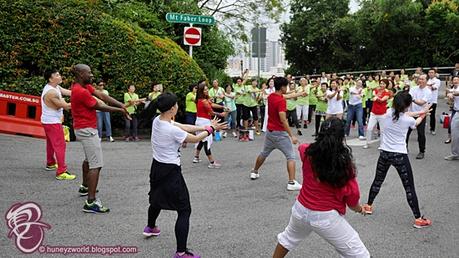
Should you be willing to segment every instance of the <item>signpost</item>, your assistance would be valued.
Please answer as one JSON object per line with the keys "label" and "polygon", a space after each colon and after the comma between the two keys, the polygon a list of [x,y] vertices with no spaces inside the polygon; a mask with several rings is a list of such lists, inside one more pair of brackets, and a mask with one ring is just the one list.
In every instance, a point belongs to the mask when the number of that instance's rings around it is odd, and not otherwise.
{"label": "signpost", "polygon": [[207,25],[210,26],[215,24],[215,18],[211,16],[195,15],[190,14],[170,13],[166,13],[166,20],[171,23],[188,23],[189,27],[184,27],[184,44],[189,46],[189,54],[192,58],[192,50],[193,46],[201,46],[202,33],[201,28],[193,27],[193,24]]}

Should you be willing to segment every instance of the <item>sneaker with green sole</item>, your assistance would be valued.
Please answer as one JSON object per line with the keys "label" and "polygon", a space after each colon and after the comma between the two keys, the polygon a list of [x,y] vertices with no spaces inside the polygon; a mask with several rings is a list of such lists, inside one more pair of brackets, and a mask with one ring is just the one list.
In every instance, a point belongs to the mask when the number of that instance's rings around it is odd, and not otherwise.
{"label": "sneaker with green sole", "polygon": [[71,174],[67,171],[64,172],[58,175],[56,175],[56,179],[59,180],[74,180],[76,177],[76,175],[73,175]]}
{"label": "sneaker with green sole", "polygon": [[56,170],[58,167],[58,165],[56,164],[52,164],[54,165],[47,165],[45,168],[45,170],[50,171]]}
{"label": "sneaker with green sole", "polygon": [[83,211],[87,213],[107,213],[111,210],[108,208],[103,206],[100,200],[98,199],[97,199],[91,203],[87,203],[89,202],[86,200],[83,208]]}

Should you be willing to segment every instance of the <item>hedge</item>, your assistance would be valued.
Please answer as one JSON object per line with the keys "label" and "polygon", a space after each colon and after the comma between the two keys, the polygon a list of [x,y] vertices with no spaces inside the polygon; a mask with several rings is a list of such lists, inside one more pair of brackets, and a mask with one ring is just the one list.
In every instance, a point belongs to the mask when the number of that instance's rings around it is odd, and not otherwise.
{"label": "hedge", "polygon": [[[36,1],[24,0],[12,1],[0,0],[0,51],[0,89],[28,94],[39,95],[45,82],[42,76],[44,70],[54,67],[60,69],[64,77],[63,87],[69,87],[72,80],[70,72],[71,67],[78,63],[84,63],[90,66],[96,79],[104,79],[112,96],[120,100],[128,85],[134,83],[140,96],[145,96],[150,90],[151,81],[162,83],[166,89],[175,92],[182,100],[190,84],[206,78],[203,71],[177,44],[170,39],[149,34],[136,24],[123,19],[122,9],[116,11],[118,16],[111,15],[103,1],[92,0],[40,0]],[[151,28],[150,33],[155,31]]]}

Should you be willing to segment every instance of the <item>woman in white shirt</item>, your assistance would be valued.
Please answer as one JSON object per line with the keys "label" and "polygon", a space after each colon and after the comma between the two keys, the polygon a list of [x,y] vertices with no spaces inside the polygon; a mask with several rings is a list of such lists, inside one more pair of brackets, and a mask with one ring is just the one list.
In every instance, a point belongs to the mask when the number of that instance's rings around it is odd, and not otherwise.
{"label": "woman in white shirt", "polygon": [[331,117],[337,117],[340,119],[344,118],[343,117],[343,93],[338,86],[338,84],[336,80],[332,80],[330,84],[330,89],[326,91],[326,96],[328,100],[328,107],[326,113],[326,119],[330,118]]}
{"label": "woman in white shirt", "polygon": [[160,235],[160,230],[156,222],[161,210],[176,210],[178,215],[175,227],[175,232],[177,243],[177,250],[174,257],[193,258],[200,257],[189,252],[187,248],[187,239],[189,228],[189,220],[191,212],[191,208],[189,194],[185,181],[181,172],[180,157],[180,147],[184,141],[191,143],[197,143],[212,134],[215,130],[226,129],[226,124],[220,123],[215,119],[207,126],[198,126],[181,124],[173,121],[178,111],[177,98],[175,94],[167,92],[158,96],[156,100],[149,105],[141,115],[149,120],[156,115],[156,110],[161,111],[160,115],[155,118],[152,125],[152,135],[151,139],[153,154],[153,160],[150,173],[150,184],[148,218],[148,223],[144,230],[143,234],[147,237],[156,236]]}
{"label": "woman in white shirt", "polygon": [[[363,208],[367,214],[372,214],[373,210],[373,202],[380,190],[385,179],[390,166],[394,166],[400,177],[406,193],[406,198],[415,218],[413,225],[416,228],[422,228],[430,226],[432,222],[421,215],[415,189],[413,174],[410,162],[407,153],[407,149],[405,139],[409,128],[413,129],[422,122],[429,111],[430,106],[426,106],[423,110],[416,112],[407,112],[412,102],[412,98],[410,94],[403,92],[399,92],[395,97],[393,103],[393,108],[389,109],[384,116],[384,123],[385,127],[382,133],[380,148],[381,152],[377,164],[375,177],[370,189],[368,201]],[[417,119],[412,118],[417,116]]]}

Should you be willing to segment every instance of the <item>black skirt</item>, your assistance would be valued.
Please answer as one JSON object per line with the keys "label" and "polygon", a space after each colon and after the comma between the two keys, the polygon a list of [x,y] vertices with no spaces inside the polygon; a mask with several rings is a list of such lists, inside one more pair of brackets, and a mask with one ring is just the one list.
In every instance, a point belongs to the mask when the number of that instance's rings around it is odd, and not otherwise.
{"label": "black skirt", "polygon": [[181,167],[174,164],[168,164],[159,162],[153,159],[150,174],[150,183],[149,202],[151,206],[158,209],[171,210],[183,210],[191,208],[189,194],[185,181],[181,172]]}

